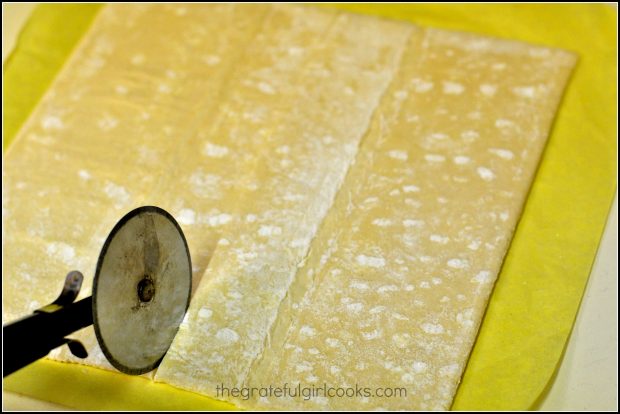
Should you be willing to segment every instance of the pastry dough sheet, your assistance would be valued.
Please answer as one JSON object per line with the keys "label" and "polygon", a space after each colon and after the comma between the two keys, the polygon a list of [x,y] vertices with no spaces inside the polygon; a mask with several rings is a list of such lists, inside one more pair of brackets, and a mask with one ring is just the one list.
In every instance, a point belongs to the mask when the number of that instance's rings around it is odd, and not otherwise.
{"label": "pastry dough sheet", "polygon": [[[299,398],[259,398],[235,403],[250,408],[345,410],[354,407],[367,410],[386,409],[448,410],[464,369],[495,280],[518,219],[563,90],[575,60],[565,52],[427,28],[410,38],[398,73],[373,117],[373,122],[333,206],[311,246],[310,253],[280,309],[267,349],[252,369],[246,385],[262,387],[285,383],[307,387],[366,388],[367,393],[353,397],[325,398],[324,394],[306,401]],[[405,396],[394,391],[403,386],[407,391]],[[397,397],[383,397],[393,391]]]}
{"label": "pastry dough sheet", "polygon": [[[356,401],[337,399],[311,401],[317,408],[344,408],[364,403],[367,408],[448,408],[525,196],[574,58],[564,52],[461,34],[431,30],[372,18],[293,6],[231,5],[176,6],[107,5],[76,53],[21,133],[5,161],[5,269],[19,269],[19,278],[3,281],[9,291],[19,292],[18,285],[27,280],[34,290],[2,301],[6,321],[51,301],[68,266],[91,270],[107,232],[124,212],[141,204],[157,204],[171,211],[183,226],[192,252],[196,292],[184,324],[155,378],[214,397],[216,384],[234,386],[289,382],[345,384],[356,378],[376,386],[405,384],[413,390],[407,399]],[[243,406],[310,408],[306,401],[266,400],[236,402]],[[91,352],[87,364],[108,366],[87,329],[79,335]],[[358,369],[360,361],[373,369]],[[64,351],[57,359],[71,359]]]}

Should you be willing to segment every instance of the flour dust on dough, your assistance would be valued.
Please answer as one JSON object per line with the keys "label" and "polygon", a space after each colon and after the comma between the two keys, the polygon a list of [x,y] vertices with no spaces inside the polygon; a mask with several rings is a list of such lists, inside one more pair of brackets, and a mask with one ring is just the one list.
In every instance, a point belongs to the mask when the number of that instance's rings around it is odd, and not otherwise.
{"label": "flour dust on dough", "polygon": [[[428,29],[372,17],[292,5],[163,5],[107,4],[20,132],[5,157],[3,196],[3,319],[8,322],[54,300],[68,270],[79,269],[87,275],[82,296],[89,294],[96,260],[108,232],[123,214],[139,205],[155,204],[171,212],[183,227],[192,255],[195,292],[190,308],[169,352],[153,377],[157,380],[217,398],[216,385],[257,387],[287,383],[320,386],[407,387],[405,398],[316,398],[309,400],[279,398],[228,399],[245,408],[390,409],[442,409],[450,405],[534,173],[574,57],[566,52],[466,34]],[[89,327],[74,335],[87,346],[89,357],[80,361],[60,347],[50,357],[110,369]]]}

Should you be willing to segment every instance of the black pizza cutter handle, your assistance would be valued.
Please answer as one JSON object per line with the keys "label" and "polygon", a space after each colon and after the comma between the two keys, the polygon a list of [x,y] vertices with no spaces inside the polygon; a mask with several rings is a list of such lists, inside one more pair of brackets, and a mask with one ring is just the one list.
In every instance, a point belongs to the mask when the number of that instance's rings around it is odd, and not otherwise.
{"label": "black pizza cutter handle", "polygon": [[54,302],[36,311],[32,314],[3,326],[2,340],[3,344],[3,378],[45,356],[52,350],[67,343],[73,355],[84,359],[88,354],[81,342],[65,337],[93,324],[92,307],[92,296],[75,302],[82,284],[83,276],[79,271],[73,271],[67,274],[61,294]]}

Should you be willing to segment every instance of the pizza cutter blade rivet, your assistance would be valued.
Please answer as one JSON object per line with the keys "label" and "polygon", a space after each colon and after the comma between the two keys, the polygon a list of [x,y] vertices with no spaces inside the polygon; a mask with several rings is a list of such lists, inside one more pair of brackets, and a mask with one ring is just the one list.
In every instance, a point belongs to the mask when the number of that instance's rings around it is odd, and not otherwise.
{"label": "pizza cutter blade rivet", "polygon": [[155,294],[155,285],[151,279],[146,275],[138,284],[137,292],[139,300],[143,303],[150,302]]}

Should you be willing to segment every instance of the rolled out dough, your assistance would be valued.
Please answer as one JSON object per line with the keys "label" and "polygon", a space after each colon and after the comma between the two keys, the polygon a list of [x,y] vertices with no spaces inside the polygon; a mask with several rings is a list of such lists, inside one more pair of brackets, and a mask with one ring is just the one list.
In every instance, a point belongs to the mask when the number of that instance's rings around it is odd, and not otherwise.
{"label": "rolled out dough", "polygon": [[[449,408],[534,172],[575,57],[562,51],[344,13],[287,5],[134,5],[106,4],[76,51],[19,134],[5,157],[3,196],[3,318],[6,323],[55,299],[67,270],[80,269],[88,276],[82,295],[90,294],[90,275],[106,235],[122,214],[139,205],[155,204],[173,213],[185,232],[192,255],[195,293],[183,324],[154,379],[217,398],[215,386],[260,387],[289,385],[345,387],[405,387],[408,395],[398,398],[269,398],[231,399],[244,408],[396,408],[423,409]],[[66,350],[56,350],[51,357],[109,368],[89,327],[76,335],[90,350],[87,360],[75,360]]]}
{"label": "rolled out dough", "polygon": [[[428,29],[410,38],[398,73],[374,115],[373,122],[331,210],[311,244],[310,253],[280,309],[266,349],[250,370],[247,385],[255,387],[301,383],[305,387],[367,388],[369,394],[358,397],[295,399],[280,398],[240,399],[236,403],[251,408],[306,409],[449,409],[534,173],[574,58],[568,53],[486,38]],[[375,396],[403,386],[408,393],[392,398]]]}

